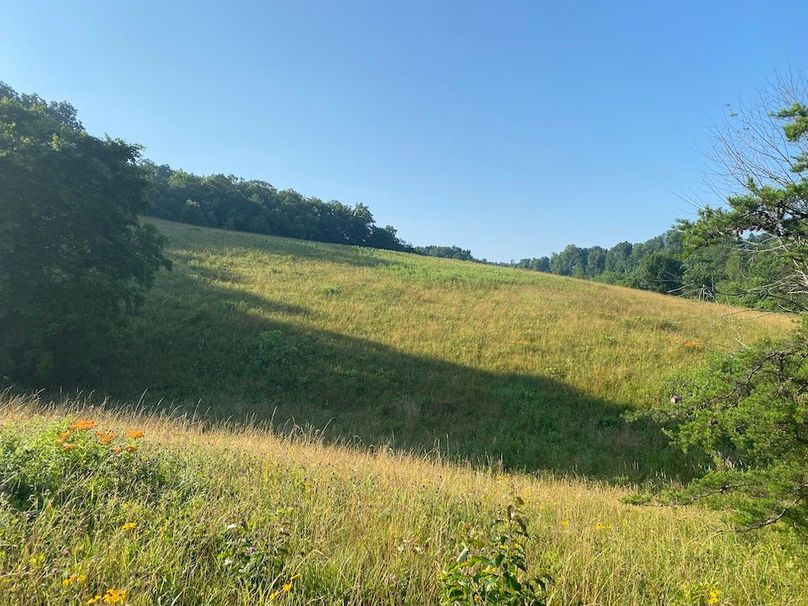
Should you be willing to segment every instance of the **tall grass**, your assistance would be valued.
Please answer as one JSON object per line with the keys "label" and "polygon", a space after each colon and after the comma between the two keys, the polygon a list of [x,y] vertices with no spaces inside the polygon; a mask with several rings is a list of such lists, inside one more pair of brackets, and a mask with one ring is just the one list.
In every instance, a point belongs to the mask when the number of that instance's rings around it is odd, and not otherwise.
{"label": "tall grass", "polygon": [[[47,402],[6,392],[0,396],[0,606],[106,603],[185,605],[244,604],[435,604],[442,593],[441,571],[458,555],[465,537],[488,526],[517,497],[524,499],[531,532],[527,560],[551,568],[554,605],[800,605],[808,603],[804,548],[787,533],[771,528],[752,535],[732,533],[717,513],[694,508],[640,507],[627,504],[633,489],[619,484],[655,477],[670,481],[686,478],[696,461],[685,461],[666,447],[657,427],[624,422],[622,412],[663,396],[666,378],[712,353],[789,331],[791,319],[535,273],[378,251],[219,231],[155,221],[170,238],[175,271],[161,276],[134,325],[131,347],[89,395]],[[96,428],[69,430],[75,419],[95,420]],[[125,438],[126,429],[144,431],[145,439]]]}
{"label": "tall grass", "polygon": [[[554,581],[553,604],[617,605],[707,604],[712,591],[723,605],[763,604],[797,606],[808,600],[804,549],[771,529],[754,535],[730,533],[717,514],[693,508],[639,507],[625,504],[626,490],[580,479],[525,475],[446,464],[435,455],[415,457],[381,448],[361,450],[324,444],[319,437],[299,432],[280,434],[254,428],[212,428],[207,424],[137,413],[90,410],[81,402],[62,402],[56,405],[6,395],[0,398],[0,457],[6,473],[33,469],[29,462],[36,455],[66,469],[58,488],[21,503],[8,499],[13,483],[5,476],[0,499],[0,605],[81,604],[112,589],[125,591],[130,605],[271,604],[435,604],[441,593],[440,571],[456,557],[469,528],[484,529],[517,495],[525,499],[529,528],[528,561],[549,563]],[[132,474],[97,462],[86,454],[96,448],[94,431],[134,429],[145,432],[130,460]],[[97,429],[69,439],[83,446],[62,454],[58,435],[76,418],[96,420]],[[24,457],[11,457],[13,441],[28,454]],[[108,487],[91,492],[87,485]]]}
{"label": "tall grass", "polygon": [[148,389],[144,402],[163,400],[222,419],[270,418],[327,428],[326,435],[406,448],[439,449],[456,457],[481,461],[502,459],[506,466],[572,472],[612,479],[688,474],[685,465],[667,449],[656,428],[624,423],[621,413],[666,395],[662,389],[667,377],[713,351],[740,347],[740,343],[785,333],[792,323],[788,318],[526,271],[367,249],[236,233],[155,221],[170,238],[175,270],[161,276],[137,322],[129,355],[101,389],[124,399],[134,399]]}

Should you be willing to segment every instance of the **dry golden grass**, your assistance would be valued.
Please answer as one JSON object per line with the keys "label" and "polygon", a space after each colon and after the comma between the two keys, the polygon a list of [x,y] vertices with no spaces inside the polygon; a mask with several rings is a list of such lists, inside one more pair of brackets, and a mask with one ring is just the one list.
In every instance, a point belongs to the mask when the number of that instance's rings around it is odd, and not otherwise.
{"label": "dry golden grass", "polygon": [[[283,521],[290,543],[275,588],[296,574],[293,589],[272,601],[293,604],[433,604],[438,599],[440,570],[456,556],[466,525],[483,528],[517,495],[525,499],[531,532],[530,561],[551,560],[556,588],[552,605],[590,605],[705,604],[710,590],[720,590],[722,605],[763,604],[797,606],[808,602],[808,579],[804,576],[805,552],[772,530],[749,536],[729,532],[717,514],[694,508],[641,507],[624,504],[625,490],[583,480],[539,477],[451,465],[436,459],[396,454],[384,448],[363,450],[325,445],[309,434],[279,436],[256,428],[211,429],[202,424],[126,412],[110,413],[67,402],[54,407],[6,396],[0,403],[0,423],[18,434],[33,431],[42,418],[59,419],[71,414],[96,420],[100,428],[118,430],[136,427],[146,432],[140,446],[144,456],[172,456],[182,461],[175,483],[191,493],[178,500],[172,484],[163,493],[133,497],[110,496],[110,503],[95,513],[92,525],[71,524],[71,506],[51,511],[32,522],[23,548],[19,552],[6,536],[0,566],[0,603],[14,606],[59,603],[61,579],[71,574],[85,574],[91,587],[74,589],[77,595],[109,587],[126,588],[130,604],[270,604],[269,591],[260,592],[217,568],[213,537],[229,524],[243,522],[260,537],[279,522],[273,513],[289,507]],[[120,531],[125,522],[138,524],[135,531]],[[30,563],[40,557],[47,563],[39,568]]]}

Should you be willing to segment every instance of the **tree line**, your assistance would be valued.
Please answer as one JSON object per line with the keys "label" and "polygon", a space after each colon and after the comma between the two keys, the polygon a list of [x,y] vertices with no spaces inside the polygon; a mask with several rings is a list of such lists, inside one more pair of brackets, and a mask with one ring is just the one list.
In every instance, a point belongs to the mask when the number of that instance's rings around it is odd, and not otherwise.
{"label": "tree line", "polygon": [[148,214],[154,217],[202,226],[324,242],[365,246],[398,251],[415,252],[412,246],[401,240],[393,226],[378,226],[367,205],[359,203],[351,206],[335,200],[325,201],[316,197],[307,197],[292,189],[279,190],[266,181],[245,179],[231,175],[217,174],[202,176],[145,161],[141,165],[150,184],[148,195],[150,206]]}
{"label": "tree line", "polygon": [[527,258],[509,263],[510,266],[664,293],[761,309],[796,312],[804,309],[808,304],[803,293],[792,293],[786,296],[775,286],[791,271],[787,262],[780,254],[776,243],[763,235],[752,233],[744,235],[726,234],[720,238],[695,248],[685,247],[685,235],[692,225],[689,221],[681,221],[663,234],[639,243],[621,242],[607,249],[601,246],[581,247],[571,244],[558,253],[538,258]]}
{"label": "tree line", "polygon": [[150,204],[146,214],[158,218],[201,226],[332,243],[355,245],[439,257],[476,261],[470,250],[452,245],[436,245],[414,246],[400,238],[395,226],[378,226],[369,207],[362,203],[350,205],[335,200],[325,201],[317,197],[304,196],[293,189],[279,190],[264,180],[249,180],[231,175],[217,174],[202,176],[144,160],[140,165],[149,184],[146,196]]}

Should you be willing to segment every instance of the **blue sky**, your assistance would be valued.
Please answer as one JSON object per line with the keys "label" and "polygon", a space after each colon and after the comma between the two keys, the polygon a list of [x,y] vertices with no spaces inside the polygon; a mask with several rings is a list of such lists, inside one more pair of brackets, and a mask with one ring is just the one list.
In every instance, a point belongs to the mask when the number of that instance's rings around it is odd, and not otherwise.
{"label": "blue sky", "polygon": [[402,237],[417,244],[442,243],[469,246],[475,255],[501,261],[546,254],[568,243],[611,245],[621,240],[644,240],[664,231],[677,217],[694,214],[685,198],[702,197],[711,123],[721,118],[725,104],[751,97],[780,71],[806,71],[805,2],[446,2],[331,1],[237,2],[0,2],[0,78],[18,90],[74,103],[87,129],[141,143],[152,160],[199,173],[221,172],[261,179],[326,199],[367,203],[379,223],[396,225]]}

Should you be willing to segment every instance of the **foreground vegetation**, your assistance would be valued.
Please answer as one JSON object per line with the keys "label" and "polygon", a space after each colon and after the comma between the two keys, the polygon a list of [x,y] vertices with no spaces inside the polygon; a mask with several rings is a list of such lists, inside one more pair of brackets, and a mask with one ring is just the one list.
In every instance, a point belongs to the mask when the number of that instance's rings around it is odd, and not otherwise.
{"label": "foreground vegetation", "polygon": [[7,395],[0,402],[0,449],[3,478],[0,496],[0,605],[83,604],[100,596],[96,603],[159,604],[435,604],[445,592],[440,573],[452,564],[470,533],[484,530],[517,496],[523,498],[531,536],[526,546],[531,568],[547,567],[553,580],[551,604],[645,605],[650,604],[745,604],[800,605],[808,599],[808,584],[802,570],[805,555],[788,534],[767,530],[754,536],[729,532],[715,514],[692,508],[647,508],[624,504],[627,491],[581,480],[526,476],[452,466],[432,457],[409,457],[382,448],[363,451],[327,445],[298,432],[283,436],[256,429],[229,430],[134,413],[108,413],[72,401],[55,408]]}
{"label": "foreground vegetation", "polygon": [[655,426],[625,423],[621,413],[668,396],[660,392],[667,376],[698,361],[709,351],[738,348],[738,340],[749,342],[789,332],[793,322],[785,316],[740,310],[532,272],[389,252],[214,230],[160,221],[155,223],[169,239],[174,271],[160,274],[135,324],[131,348],[121,362],[122,372],[109,374],[101,388],[124,400],[138,399],[145,389],[144,403],[172,404],[220,418],[274,418],[280,426],[289,419],[327,429],[326,435],[406,447],[435,448],[479,460],[502,457],[506,465],[576,472],[600,477],[641,479],[659,473],[682,474],[682,467]]}

